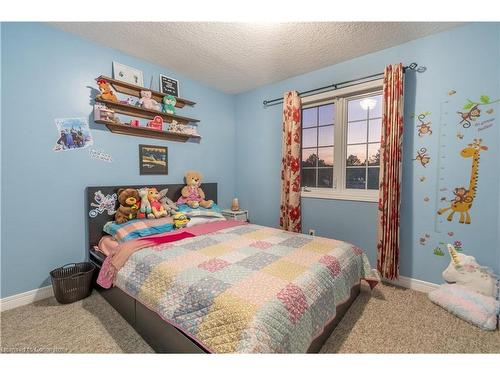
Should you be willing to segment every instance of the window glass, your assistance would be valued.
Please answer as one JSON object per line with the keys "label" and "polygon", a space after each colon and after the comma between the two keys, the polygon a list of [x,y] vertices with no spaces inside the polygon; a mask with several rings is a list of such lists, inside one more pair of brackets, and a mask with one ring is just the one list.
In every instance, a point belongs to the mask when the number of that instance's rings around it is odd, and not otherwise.
{"label": "window glass", "polygon": [[[346,158],[346,176],[345,187],[349,189],[378,189],[378,168],[369,168],[380,165],[381,116],[382,95],[380,94],[354,99],[348,99]],[[355,169],[351,167],[364,167]]]}
{"label": "window glass", "polygon": [[348,123],[347,144],[366,143],[367,141],[367,121],[357,121]]}
{"label": "window glass", "polygon": [[371,166],[376,166],[380,165],[380,143],[374,143],[368,145],[368,165]]}
{"label": "window glass", "polygon": [[349,100],[348,103],[348,116],[347,121],[349,122],[363,120],[367,120],[368,116],[367,110],[363,109],[360,103],[364,99],[356,99],[354,100]]}
{"label": "window glass", "polygon": [[302,112],[302,128],[306,128],[314,126],[318,125],[317,124],[317,107],[312,107],[314,108],[304,109]]}
{"label": "window glass", "polygon": [[316,181],[316,173],[317,169],[316,168],[308,169],[304,169],[303,167],[302,171],[301,182],[302,186],[315,187],[317,186]]}
{"label": "window glass", "polygon": [[346,171],[346,188],[351,189],[365,189],[366,187],[366,168],[347,168]]}
{"label": "window glass", "polygon": [[316,167],[318,158],[317,153],[317,149],[315,148],[313,149],[303,149],[302,152],[302,168],[307,167]]}
{"label": "window glass", "polygon": [[332,126],[324,126],[318,128],[318,146],[333,146],[334,144],[334,127]]}
{"label": "window glass", "polygon": [[315,127],[311,128],[303,129],[302,134],[302,147],[304,148],[317,147],[317,128]]}
{"label": "window glass", "polygon": [[369,121],[369,125],[368,142],[380,142],[381,140],[381,120],[380,118],[378,119],[370,119]]}
{"label": "window glass", "polygon": [[329,125],[334,123],[334,104],[330,104],[322,106],[321,105],[318,109],[319,115],[318,125],[320,126],[325,125]]}
{"label": "window glass", "polygon": [[320,167],[329,166],[333,166],[334,151],[334,147],[323,147],[318,149],[318,158],[319,158],[318,162],[318,166]]}
{"label": "window glass", "polygon": [[368,168],[368,180],[367,187],[368,189],[377,190],[379,189],[379,175],[380,169],[378,168]]}
{"label": "window glass", "polygon": [[367,154],[366,144],[363,144],[359,145],[351,145],[347,146],[347,152],[346,165],[349,166],[360,166],[365,165],[366,161],[366,152]]}
{"label": "window glass", "polygon": [[325,187],[332,188],[333,186],[333,168],[320,168],[318,171],[318,187]]}
{"label": "window glass", "polygon": [[302,114],[302,178],[301,182],[302,186],[328,188],[333,188],[334,138],[334,130],[335,104],[325,104],[319,106],[303,109]]}

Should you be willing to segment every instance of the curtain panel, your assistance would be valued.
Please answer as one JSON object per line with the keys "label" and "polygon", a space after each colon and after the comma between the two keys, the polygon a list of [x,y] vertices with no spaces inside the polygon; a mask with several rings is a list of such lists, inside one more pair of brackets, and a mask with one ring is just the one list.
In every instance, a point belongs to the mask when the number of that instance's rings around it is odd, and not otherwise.
{"label": "curtain panel", "polygon": [[383,96],[383,109],[381,147],[380,177],[378,211],[377,268],[383,278],[394,279],[399,278],[399,238],[400,216],[401,172],[403,128],[403,86],[404,76],[402,64],[386,66],[384,73]]}
{"label": "curtain panel", "polygon": [[282,132],[282,154],[281,177],[280,225],[283,229],[294,232],[301,232],[301,202],[300,198],[301,178],[300,174],[301,146],[301,100],[297,91],[291,91],[284,94],[283,109]]}

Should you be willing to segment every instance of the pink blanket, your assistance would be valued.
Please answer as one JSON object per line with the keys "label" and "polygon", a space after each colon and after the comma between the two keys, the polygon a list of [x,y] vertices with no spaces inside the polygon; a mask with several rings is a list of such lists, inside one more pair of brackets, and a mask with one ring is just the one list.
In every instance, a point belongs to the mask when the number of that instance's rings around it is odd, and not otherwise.
{"label": "pink blanket", "polygon": [[223,229],[248,224],[242,221],[231,220],[229,221],[219,221],[203,224],[188,228],[183,228],[172,232],[164,233],[127,241],[119,245],[113,253],[106,257],[103,263],[96,282],[101,286],[107,289],[113,285],[116,275],[133,253],[142,249],[160,244],[178,241],[187,238],[213,233]]}

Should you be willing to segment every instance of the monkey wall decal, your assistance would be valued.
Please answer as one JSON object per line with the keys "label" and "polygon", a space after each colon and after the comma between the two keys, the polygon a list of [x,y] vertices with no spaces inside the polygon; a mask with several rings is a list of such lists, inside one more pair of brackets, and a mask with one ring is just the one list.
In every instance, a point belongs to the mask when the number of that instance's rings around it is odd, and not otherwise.
{"label": "monkey wall decal", "polygon": [[[495,100],[491,100],[489,96],[485,95],[481,95],[478,101],[473,101],[467,98],[467,102],[462,109],[466,112],[457,111],[458,116],[459,114],[460,120],[459,125],[462,125],[463,128],[469,128],[474,121],[478,119],[481,115],[481,110],[478,106],[486,106],[491,105],[495,103],[500,102],[500,99]],[[493,109],[491,108],[486,109],[486,113],[490,114],[493,113]]]}
{"label": "monkey wall decal", "polygon": [[457,203],[471,203],[473,199],[472,198],[469,194],[469,190],[464,187],[458,187],[454,189],[453,193],[455,196],[452,200],[452,202]]}
{"label": "monkey wall decal", "polygon": [[420,162],[423,167],[426,167],[430,162],[431,158],[427,153],[427,148],[423,147],[419,149],[421,150],[417,150],[417,154],[415,158],[412,160],[416,160]]}
{"label": "monkey wall decal", "polygon": [[468,112],[463,112],[457,111],[461,118],[461,120],[458,124],[463,126],[463,128],[469,128],[471,125],[471,121],[475,121],[476,119],[480,117],[481,111],[476,103]]}
{"label": "monkey wall decal", "polygon": [[426,134],[431,135],[432,135],[431,124],[431,122],[423,122],[426,118],[430,113],[431,112],[426,112],[418,115],[417,118],[420,122],[420,123],[421,124],[417,125],[417,129],[419,137],[421,137]]}

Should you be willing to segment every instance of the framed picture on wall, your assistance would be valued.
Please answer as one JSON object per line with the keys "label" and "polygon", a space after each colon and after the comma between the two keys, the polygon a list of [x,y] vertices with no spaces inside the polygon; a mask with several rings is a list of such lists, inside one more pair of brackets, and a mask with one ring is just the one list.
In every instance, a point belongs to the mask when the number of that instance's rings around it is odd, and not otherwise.
{"label": "framed picture on wall", "polygon": [[160,92],[166,95],[172,95],[176,97],[180,97],[179,90],[179,84],[178,80],[168,77],[164,75],[160,75],[160,82],[159,86],[160,88]]}
{"label": "framed picture on wall", "polygon": [[167,147],[151,145],[145,145],[139,144],[139,159],[140,175],[168,175],[168,149]]}
{"label": "framed picture on wall", "polygon": [[122,81],[133,84],[139,86],[144,86],[143,77],[143,72],[137,69],[117,62],[113,62],[113,78]]}

